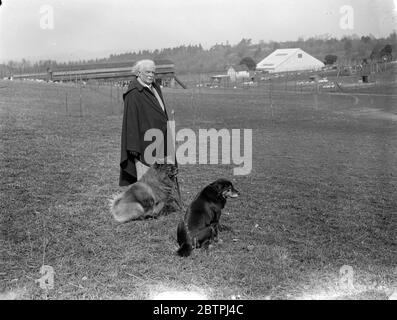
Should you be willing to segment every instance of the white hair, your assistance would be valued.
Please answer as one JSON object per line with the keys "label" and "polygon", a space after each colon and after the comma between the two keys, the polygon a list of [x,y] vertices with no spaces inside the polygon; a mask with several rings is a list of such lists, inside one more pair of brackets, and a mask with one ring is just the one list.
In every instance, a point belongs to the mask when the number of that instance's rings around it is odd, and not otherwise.
{"label": "white hair", "polygon": [[143,59],[145,60],[140,60],[136,62],[132,68],[132,73],[136,75],[138,75],[139,74],[137,73],[142,71],[144,66],[151,65],[155,65],[155,62],[153,60],[147,59]]}

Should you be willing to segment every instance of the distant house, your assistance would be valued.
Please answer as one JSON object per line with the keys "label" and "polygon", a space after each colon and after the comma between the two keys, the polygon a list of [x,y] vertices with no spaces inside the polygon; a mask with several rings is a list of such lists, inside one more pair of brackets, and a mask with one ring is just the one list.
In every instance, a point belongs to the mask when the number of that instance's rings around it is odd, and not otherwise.
{"label": "distant house", "polygon": [[246,79],[250,79],[251,75],[249,70],[247,66],[245,65],[238,65],[236,66],[230,66],[227,71],[227,75],[230,77],[230,81],[233,82],[237,82],[235,81]]}
{"label": "distant house", "polygon": [[211,76],[211,83],[214,84],[226,84],[228,83],[230,79],[229,75],[225,75],[221,74],[219,75],[215,75]]}
{"label": "distant house", "polygon": [[263,71],[271,73],[284,72],[290,72],[308,70],[319,70],[325,66],[323,62],[315,58],[309,54],[302,50],[298,48],[294,48],[290,49],[278,49],[276,50],[257,64],[256,71]]}

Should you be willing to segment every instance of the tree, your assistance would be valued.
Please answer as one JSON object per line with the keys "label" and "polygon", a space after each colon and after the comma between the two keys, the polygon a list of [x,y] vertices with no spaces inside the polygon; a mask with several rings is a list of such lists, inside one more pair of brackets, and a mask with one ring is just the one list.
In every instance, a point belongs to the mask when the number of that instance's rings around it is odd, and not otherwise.
{"label": "tree", "polygon": [[344,42],[344,46],[345,54],[348,56],[350,56],[352,51],[353,46],[352,41],[351,39],[345,38],[341,40]]}
{"label": "tree", "polygon": [[387,44],[380,52],[380,58],[384,61],[391,61],[392,59],[392,46],[389,44]]}
{"label": "tree", "polygon": [[383,52],[385,48],[383,46],[382,42],[378,40],[373,48],[371,53],[370,55],[370,59],[373,61],[380,61],[382,58],[382,50]]}
{"label": "tree", "polygon": [[355,58],[359,60],[360,60],[364,59],[368,57],[371,51],[371,50],[370,46],[366,43],[362,41],[360,41],[360,42],[356,44],[356,50]]}
{"label": "tree", "polygon": [[255,70],[256,68],[256,62],[252,59],[254,58],[249,57],[245,57],[240,61],[239,65],[245,65],[247,66],[249,70]]}
{"label": "tree", "polygon": [[337,61],[338,57],[336,55],[332,55],[330,54],[325,56],[325,62],[324,60],[325,65],[332,65]]}
{"label": "tree", "polygon": [[366,43],[366,44],[371,42],[371,37],[369,36],[362,36],[361,39],[362,42]]}
{"label": "tree", "polygon": [[235,47],[234,49],[237,54],[237,56],[241,58],[248,54],[251,45],[252,45],[251,41],[252,41],[251,39],[247,39],[243,38]]}
{"label": "tree", "polygon": [[273,42],[272,44],[273,48],[273,52],[274,51],[278,49],[280,49],[281,46],[280,45],[278,42]]}
{"label": "tree", "polygon": [[389,44],[388,44],[382,49],[381,53],[383,51],[384,53],[389,54],[391,55],[392,53],[392,46]]}

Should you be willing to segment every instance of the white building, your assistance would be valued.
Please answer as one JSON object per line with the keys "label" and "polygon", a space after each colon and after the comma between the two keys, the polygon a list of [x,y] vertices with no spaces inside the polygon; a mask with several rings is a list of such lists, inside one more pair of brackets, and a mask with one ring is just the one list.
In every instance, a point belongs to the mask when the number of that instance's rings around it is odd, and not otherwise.
{"label": "white building", "polygon": [[304,51],[298,48],[293,48],[289,49],[278,49],[257,64],[256,70],[261,71],[266,71],[270,73],[285,72],[289,72],[305,70],[318,70],[324,67],[324,63],[310,55]]}
{"label": "white building", "polygon": [[250,73],[248,67],[245,65],[238,65],[236,66],[230,66],[227,71],[227,75],[229,76],[231,81],[234,82],[241,79],[249,79],[250,77]]}

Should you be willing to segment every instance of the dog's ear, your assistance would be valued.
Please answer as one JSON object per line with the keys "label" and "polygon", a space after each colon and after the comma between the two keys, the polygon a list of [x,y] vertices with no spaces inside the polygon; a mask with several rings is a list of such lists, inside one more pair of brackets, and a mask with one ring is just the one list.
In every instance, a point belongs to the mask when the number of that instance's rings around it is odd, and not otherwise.
{"label": "dog's ear", "polygon": [[239,196],[239,191],[235,189],[233,185],[230,181],[226,180],[225,179],[222,194],[225,198],[234,198]]}
{"label": "dog's ear", "polygon": [[223,190],[224,186],[223,181],[222,179],[219,179],[210,184],[216,191],[219,194],[221,194]]}
{"label": "dog's ear", "polygon": [[233,185],[229,180],[225,179],[219,179],[214,182],[211,185],[217,192],[220,195],[225,198],[232,197],[237,197],[239,194],[239,192],[235,189]]}

